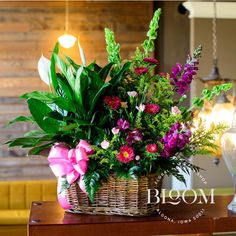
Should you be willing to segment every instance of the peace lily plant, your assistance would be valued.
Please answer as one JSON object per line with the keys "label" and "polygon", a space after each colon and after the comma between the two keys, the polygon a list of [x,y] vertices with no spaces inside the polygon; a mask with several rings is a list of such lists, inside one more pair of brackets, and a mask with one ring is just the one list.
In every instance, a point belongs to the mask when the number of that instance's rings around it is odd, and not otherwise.
{"label": "peace lily plant", "polygon": [[9,123],[30,122],[38,125],[38,129],[28,132],[23,136],[7,142],[10,147],[19,146],[23,148],[29,148],[29,154],[48,154],[48,159],[51,167],[56,176],[65,176],[67,181],[65,188],[75,181],[79,181],[81,189],[86,192],[92,201],[94,195],[111,174],[121,178],[136,178],[151,173],[163,173],[174,176],[181,181],[185,182],[180,170],[188,173],[192,170],[197,172],[200,168],[191,163],[190,157],[199,154],[209,154],[217,147],[214,143],[214,137],[226,128],[222,125],[216,125],[207,130],[201,121],[195,129],[193,126],[193,111],[202,107],[204,100],[211,100],[216,95],[231,88],[231,84],[216,85],[212,90],[204,89],[201,97],[196,97],[190,108],[184,106],[183,101],[187,98],[186,94],[197,71],[202,48],[198,46],[193,54],[188,56],[185,65],[177,63],[169,73],[156,73],[154,68],[158,67],[159,61],[152,57],[154,49],[154,43],[157,36],[158,22],[161,12],[159,8],[155,13],[149,27],[145,41],[136,50],[133,57],[128,60],[122,60],[120,54],[120,46],[115,40],[114,33],[109,29],[105,29],[106,48],[108,55],[108,64],[102,67],[94,62],[87,65],[83,51],[80,46],[80,52],[83,66],[78,64],[66,55],[59,54],[59,47],[56,43],[50,60],[42,56],[38,64],[39,75],[43,81],[49,85],[50,92],[36,91],[22,95],[21,98],[26,99],[31,116],[19,116]]}

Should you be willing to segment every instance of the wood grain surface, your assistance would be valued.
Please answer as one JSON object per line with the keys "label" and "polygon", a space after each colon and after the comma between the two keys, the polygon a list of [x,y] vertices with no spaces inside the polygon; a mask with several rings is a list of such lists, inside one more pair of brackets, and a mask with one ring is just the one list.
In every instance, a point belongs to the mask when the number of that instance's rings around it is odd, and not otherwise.
{"label": "wood grain surface", "polygon": [[[111,216],[77,215],[69,213],[65,213],[56,202],[41,202],[33,203],[28,226],[29,236],[37,236],[42,235],[47,236],[55,235],[60,236],[65,235],[76,236],[74,235],[85,236],[121,236],[137,236],[187,234],[211,235],[215,232],[229,232],[236,231],[236,215],[230,214],[227,210],[227,205],[231,200],[233,196],[215,196],[215,204],[207,204],[201,205],[195,204],[187,205],[182,202],[178,205],[174,206],[170,204],[162,204],[160,209],[165,215],[174,220],[174,223],[165,219],[158,214],[156,216],[146,217],[133,217]],[[204,208],[204,214],[195,220],[192,218]],[[181,222],[189,219],[193,221],[186,223]]]}

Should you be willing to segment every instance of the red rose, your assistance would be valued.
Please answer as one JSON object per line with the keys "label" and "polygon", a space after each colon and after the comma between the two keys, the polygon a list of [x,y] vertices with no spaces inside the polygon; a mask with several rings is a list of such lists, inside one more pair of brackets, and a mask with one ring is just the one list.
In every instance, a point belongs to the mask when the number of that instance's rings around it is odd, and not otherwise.
{"label": "red rose", "polygon": [[111,96],[113,97],[109,96],[106,96],[104,99],[104,101],[111,109],[116,110],[121,106],[121,99],[117,96]]}
{"label": "red rose", "polygon": [[146,150],[150,153],[155,153],[157,150],[157,145],[155,144],[148,144],[146,148]]}
{"label": "red rose", "polygon": [[145,112],[151,114],[155,114],[159,112],[160,108],[157,104],[146,104],[145,107]]}

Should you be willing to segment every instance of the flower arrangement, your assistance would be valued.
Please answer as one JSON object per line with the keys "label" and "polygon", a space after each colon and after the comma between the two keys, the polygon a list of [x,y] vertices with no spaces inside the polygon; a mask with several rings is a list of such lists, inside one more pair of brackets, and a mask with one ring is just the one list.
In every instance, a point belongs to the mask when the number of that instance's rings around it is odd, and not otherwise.
{"label": "flower arrangement", "polygon": [[[158,67],[159,61],[151,56],[154,49],[154,42],[157,37],[158,21],[161,13],[160,9],[155,12],[147,34],[147,38],[137,50],[131,60],[122,60],[120,54],[120,46],[115,40],[114,34],[110,29],[105,29],[105,36],[109,63],[102,68],[94,62],[87,65],[82,49],[80,50],[83,65],[79,65],[67,56],[59,56],[58,44],[56,44],[50,61],[42,56],[39,62],[39,72],[42,79],[49,84],[50,92],[44,92],[36,91],[22,95],[21,98],[26,99],[31,116],[21,116],[10,122],[10,124],[17,122],[31,122],[37,124],[39,129],[28,132],[22,137],[7,142],[10,147],[17,146],[24,148],[30,148],[29,154],[41,154],[50,149],[48,159],[53,172],[58,176],[66,176],[67,186],[78,180],[82,190],[86,191],[92,202],[94,195],[111,174],[121,178],[136,178],[151,173],[163,173],[174,176],[181,181],[185,181],[179,170],[189,173],[189,169],[198,172],[200,168],[190,163],[190,157],[199,154],[210,154],[211,150],[216,148],[214,141],[215,135],[222,132],[226,128],[222,125],[213,126],[208,130],[204,129],[204,124],[200,122],[195,129],[193,122],[193,111],[201,107],[204,100],[211,100],[213,96],[230,89],[232,84],[226,84],[215,86],[212,90],[204,89],[201,97],[194,98],[193,105],[189,108],[183,106],[182,102],[187,98],[186,94],[197,71],[202,48],[198,46],[192,55],[188,56],[186,64],[177,63],[172,69],[170,73],[155,73],[155,68]],[[62,169],[57,167],[63,165]]]}

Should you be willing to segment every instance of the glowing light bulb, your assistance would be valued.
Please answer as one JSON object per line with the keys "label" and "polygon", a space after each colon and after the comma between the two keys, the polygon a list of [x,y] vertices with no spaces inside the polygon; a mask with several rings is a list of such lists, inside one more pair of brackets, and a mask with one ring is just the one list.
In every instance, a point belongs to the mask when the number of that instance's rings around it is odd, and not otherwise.
{"label": "glowing light bulb", "polygon": [[74,35],[65,34],[61,36],[58,38],[58,40],[61,46],[65,48],[69,48],[73,47],[76,41],[76,37],[72,36]]}
{"label": "glowing light bulb", "polygon": [[216,124],[222,123],[223,124],[227,125],[229,127],[231,126],[234,110],[235,109],[232,103],[228,102],[224,103],[217,103],[213,106],[211,117],[212,115],[212,121]]}

